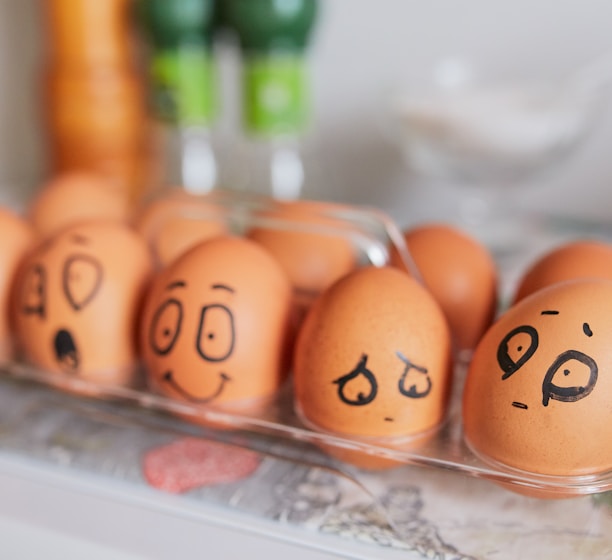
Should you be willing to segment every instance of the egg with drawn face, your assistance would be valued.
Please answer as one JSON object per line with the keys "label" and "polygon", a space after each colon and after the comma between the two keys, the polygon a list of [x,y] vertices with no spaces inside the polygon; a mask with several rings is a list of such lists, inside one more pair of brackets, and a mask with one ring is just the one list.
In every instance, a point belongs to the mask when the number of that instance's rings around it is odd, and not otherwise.
{"label": "egg with drawn face", "polygon": [[252,241],[234,236],[222,236],[203,242],[182,255],[156,277],[148,296],[141,326],[141,348],[150,384],[156,391],[173,398],[196,404],[245,406],[275,394],[286,377],[289,336],[291,293],[290,280],[271,255]]}
{"label": "egg with drawn face", "polygon": [[296,405],[303,418],[316,429],[343,435],[388,438],[412,436],[435,429],[444,419],[451,381],[450,358],[451,349],[449,328],[440,307],[426,289],[405,273],[394,268],[369,266],[351,273],[337,282],[320,297],[308,313],[297,338],[294,362],[294,378]]}
{"label": "egg with drawn face", "polygon": [[524,299],[505,313],[487,332],[476,349],[466,380],[463,402],[463,418],[465,438],[470,447],[482,458],[534,473],[569,476],[601,472],[612,468],[612,447],[609,443],[609,428],[612,424],[612,351],[610,345],[612,338],[612,281],[583,279],[563,282],[543,289]]}
{"label": "egg with drawn face", "polygon": [[0,207],[0,362],[5,362],[14,358],[14,344],[13,321],[11,310],[11,293],[13,281],[20,262],[34,243],[35,235],[30,225],[20,216],[7,208]]}
{"label": "egg with drawn face", "polygon": [[137,321],[143,294],[152,270],[151,257],[144,241],[128,227],[113,222],[101,221],[70,226],[41,243],[24,259],[16,276],[13,299],[18,343],[27,360],[41,369],[76,376],[97,383],[128,384],[133,381],[137,359],[136,336]]}

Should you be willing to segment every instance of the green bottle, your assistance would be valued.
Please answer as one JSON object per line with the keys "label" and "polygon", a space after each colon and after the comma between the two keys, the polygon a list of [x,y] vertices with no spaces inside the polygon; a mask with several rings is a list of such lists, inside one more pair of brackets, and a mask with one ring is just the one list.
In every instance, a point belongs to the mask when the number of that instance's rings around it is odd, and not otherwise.
{"label": "green bottle", "polygon": [[309,122],[310,106],[308,76],[307,53],[317,20],[318,0],[226,0],[224,8],[225,21],[236,33],[242,50],[243,66],[242,87],[244,128],[248,136],[255,141],[254,151],[259,153],[259,167],[266,158],[268,186],[252,185],[252,189],[283,198],[296,198],[301,195],[304,179],[300,150],[300,142]]}
{"label": "green bottle", "polygon": [[215,187],[217,180],[217,164],[210,137],[210,129],[217,113],[216,74],[213,52],[213,30],[215,15],[215,2],[211,0],[134,0],[136,22],[148,47],[151,102],[153,116],[167,128],[166,156],[169,161],[165,181],[170,182],[180,181],[189,191],[205,192]]}

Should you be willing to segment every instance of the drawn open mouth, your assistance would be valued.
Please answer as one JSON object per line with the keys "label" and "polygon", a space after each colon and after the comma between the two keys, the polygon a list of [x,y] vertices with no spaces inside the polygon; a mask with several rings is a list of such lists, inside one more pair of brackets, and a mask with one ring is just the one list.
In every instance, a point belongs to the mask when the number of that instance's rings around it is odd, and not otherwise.
{"label": "drawn open mouth", "polygon": [[187,400],[195,403],[204,404],[212,401],[220,396],[224,389],[226,382],[231,381],[231,378],[226,374],[222,372],[219,375],[220,381],[218,387],[212,395],[205,397],[197,397],[188,392],[175,381],[172,371],[168,371],[161,377],[166,382],[180,395]]}
{"label": "drawn open mouth", "polygon": [[62,329],[57,332],[57,333],[54,339],[54,347],[56,359],[61,368],[68,373],[75,373],[78,369],[80,361],[79,354],[74,339],[69,331]]}

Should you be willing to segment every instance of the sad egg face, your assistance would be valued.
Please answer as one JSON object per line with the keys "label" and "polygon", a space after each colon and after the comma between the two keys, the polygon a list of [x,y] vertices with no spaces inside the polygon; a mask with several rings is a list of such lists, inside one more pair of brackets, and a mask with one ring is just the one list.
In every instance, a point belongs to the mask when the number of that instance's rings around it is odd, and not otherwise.
{"label": "sad egg face", "polygon": [[431,295],[412,278],[397,269],[368,267],[350,274],[332,286],[315,304],[308,314],[299,334],[295,355],[294,374],[297,405],[304,418],[316,428],[341,434],[372,437],[401,437],[418,435],[437,427],[443,419],[450,386],[450,335],[443,313]]}
{"label": "sad egg face", "polygon": [[142,325],[141,338],[143,354],[151,383],[161,393],[196,404],[240,403],[269,396],[275,393],[284,379],[287,368],[286,360],[289,337],[289,317],[291,290],[288,278],[271,256],[253,242],[235,237],[219,237],[199,245],[185,254],[158,276],[149,295]]}
{"label": "sad egg face", "polygon": [[584,474],[612,468],[612,451],[607,443],[607,427],[612,424],[612,413],[609,403],[612,386],[612,353],[609,348],[612,337],[612,282],[592,280],[580,280],[563,283],[543,290],[510,309],[489,331],[478,347],[469,370],[464,393],[463,419],[466,439],[477,453],[508,465],[533,472],[555,475]]}
{"label": "sad egg face", "polygon": [[42,369],[74,375],[97,382],[125,384],[131,381],[137,359],[136,352],[136,334],[137,316],[143,292],[151,271],[151,259],[145,244],[138,236],[126,227],[111,222],[97,222],[71,227],[52,237],[37,247],[23,262],[15,282],[16,299],[14,299],[17,335],[20,345],[27,359]]}

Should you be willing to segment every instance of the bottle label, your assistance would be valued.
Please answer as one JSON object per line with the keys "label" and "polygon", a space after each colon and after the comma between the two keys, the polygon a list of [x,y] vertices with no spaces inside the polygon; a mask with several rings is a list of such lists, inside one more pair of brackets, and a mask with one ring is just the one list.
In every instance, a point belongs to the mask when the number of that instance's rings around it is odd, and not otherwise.
{"label": "bottle label", "polygon": [[305,62],[302,57],[293,55],[274,55],[255,57],[246,59],[244,73],[244,111],[245,125],[250,133],[269,136],[300,133],[307,122],[307,82]]}
{"label": "bottle label", "polygon": [[197,46],[183,46],[176,50],[160,52],[154,56],[151,69],[152,79],[152,104],[155,115],[160,119],[181,126],[210,126],[216,112],[216,71],[213,59],[208,48]]}

